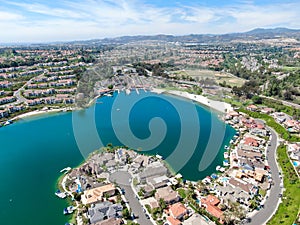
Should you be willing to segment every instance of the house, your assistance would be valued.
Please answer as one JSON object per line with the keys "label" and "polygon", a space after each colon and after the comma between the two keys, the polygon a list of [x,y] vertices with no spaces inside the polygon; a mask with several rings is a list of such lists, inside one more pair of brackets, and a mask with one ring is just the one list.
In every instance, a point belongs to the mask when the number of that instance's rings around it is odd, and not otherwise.
{"label": "house", "polygon": [[188,214],[188,210],[187,209],[182,203],[178,202],[179,203],[172,204],[169,208],[170,215],[174,218],[180,220],[186,215]]}
{"label": "house", "polygon": [[138,174],[137,179],[138,177],[139,182],[145,182],[146,180],[146,178],[154,176],[161,176],[167,174],[168,170],[167,169],[162,163],[158,162],[155,162],[147,166],[144,171]]}
{"label": "house", "polygon": [[9,115],[8,111],[6,110],[0,110],[0,118],[8,117]]}
{"label": "house", "polygon": [[254,105],[248,105],[246,108],[247,110],[252,111],[257,111],[258,109],[258,107]]}
{"label": "house", "polygon": [[196,214],[194,214],[182,223],[184,225],[215,225],[215,223],[211,221],[209,221],[203,217],[198,214],[194,213]]}
{"label": "house", "polygon": [[258,141],[255,139],[251,137],[247,137],[245,138],[244,139],[244,144],[246,145],[258,147],[259,145]]}
{"label": "house", "polygon": [[213,216],[219,219],[222,217],[223,213],[219,207],[218,208],[218,203],[219,205],[220,201],[217,197],[212,195],[208,195],[208,196],[201,199],[201,206],[203,206],[205,207],[207,212],[211,214]]}
{"label": "house", "polygon": [[270,114],[276,111],[272,108],[266,108],[268,107],[261,109],[261,112],[266,114]]}
{"label": "house", "polygon": [[124,224],[122,220],[123,219],[117,218],[111,218],[101,221],[98,222],[91,225],[119,225]]}
{"label": "house", "polygon": [[257,193],[257,189],[254,185],[247,182],[243,180],[234,178],[230,178],[228,182],[231,186],[235,188],[236,187],[237,189],[237,187],[241,188],[244,192],[249,194],[251,195],[255,195]]}
{"label": "house", "polygon": [[108,201],[103,202],[99,203],[98,203],[88,209],[88,212],[90,223],[97,223],[97,222],[106,220],[112,218],[121,218],[122,216],[122,212],[123,208],[121,204],[114,204]]}
{"label": "house", "polygon": [[292,144],[289,144],[288,147],[288,151],[290,152],[299,151],[300,149],[300,144],[296,143]]}
{"label": "house", "polygon": [[103,199],[106,195],[110,197],[111,196],[115,194],[116,189],[114,185],[110,183],[111,184],[109,184],[92,189],[84,191],[83,195],[81,196],[81,200],[83,204],[90,204],[98,202],[103,200]]}
{"label": "house", "polygon": [[176,219],[171,216],[169,216],[165,219],[167,220],[167,224],[170,225],[181,225],[182,224],[180,220]]}
{"label": "house", "polygon": [[150,185],[155,189],[167,186],[168,182],[169,182],[169,178],[167,176],[163,175],[164,176],[154,176],[146,178],[147,185],[148,184]]}
{"label": "house", "polygon": [[173,190],[170,186],[166,186],[168,187],[158,188],[155,194],[155,198],[158,202],[161,198],[162,199],[168,204],[174,203],[179,201],[180,199],[180,198],[177,192]]}
{"label": "house", "polygon": [[13,85],[12,82],[6,81],[0,81],[0,88],[8,88],[12,86]]}

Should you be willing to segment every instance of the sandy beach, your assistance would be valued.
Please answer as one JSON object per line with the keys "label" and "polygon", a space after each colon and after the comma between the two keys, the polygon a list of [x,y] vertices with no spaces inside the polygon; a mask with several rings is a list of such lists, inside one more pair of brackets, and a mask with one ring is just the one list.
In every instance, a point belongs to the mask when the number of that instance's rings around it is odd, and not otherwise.
{"label": "sandy beach", "polygon": [[61,112],[69,110],[74,110],[71,108],[60,108],[60,109],[38,110],[30,112],[25,113],[17,116],[13,118],[12,117],[12,121],[14,121],[25,118],[39,115],[48,113],[52,113]]}
{"label": "sandy beach", "polygon": [[213,109],[222,113],[233,111],[233,109],[231,105],[227,103],[219,101],[208,99],[207,97],[200,95],[191,94],[187,92],[174,90],[170,90],[158,89],[156,88],[150,91],[160,94],[162,93],[166,93],[178,96],[192,100],[201,104],[209,107]]}

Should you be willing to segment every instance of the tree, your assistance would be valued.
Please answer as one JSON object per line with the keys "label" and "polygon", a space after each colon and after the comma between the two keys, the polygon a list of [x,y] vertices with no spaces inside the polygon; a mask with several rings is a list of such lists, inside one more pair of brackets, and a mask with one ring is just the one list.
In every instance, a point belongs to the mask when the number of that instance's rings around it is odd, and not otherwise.
{"label": "tree", "polygon": [[292,94],[289,90],[285,92],[284,95],[283,95],[285,100],[293,100]]}
{"label": "tree", "polygon": [[162,210],[166,209],[167,206],[164,200],[165,199],[160,198],[159,201],[159,205]]}
{"label": "tree", "polygon": [[113,85],[111,83],[109,86],[108,84],[108,89],[113,89]]}
{"label": "tree", "polygon": [[262,104],[262,98],[260,96],[256,95],[255,95],[250,99],[252,100],[254,104]]}
{"label": "tree", "polygon": [[122,210],[122,214],[123,218],[128,219],[130,219],[131,218],[130,213],[127,207],[126,207]]}

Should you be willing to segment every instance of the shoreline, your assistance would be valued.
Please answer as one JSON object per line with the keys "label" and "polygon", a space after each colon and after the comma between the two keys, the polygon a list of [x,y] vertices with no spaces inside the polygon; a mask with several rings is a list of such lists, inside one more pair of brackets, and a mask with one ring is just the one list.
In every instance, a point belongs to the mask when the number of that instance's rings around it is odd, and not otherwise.
{"label": "shoreline", "polygon": [[191,100],[196,102],[204,106],[206,106],[212,109],[222,113],[226,113],[232,111],[234,111],[233,110],[232,106],[228,103],[223,102],[209,99],[206,97],[202,95],[191,94],[187,92],[183,91],[171,90],[167,90],[159,89],[158,92],[154,92],[159,94],[161,93],[165,93],[177,96]]}
{"label": "shoreline", "polygon": [[19,115],[12,118],[11,120],[14,121],[14,122],[19,120],[22,119],[28,118],[45,114],[57,113],[61,112],[65,112],[72,111],[76,110],[76,108],[69,107],[65,107],[63,108],[53,109],[41,110],[37,110],[29,112],[22,114]]}
{"label": "shoreline", "polygon": [[[152,93],[161,94],[168,94],[194,101],[202,105],[210,108],[219,112],[224,113],[228,112],[233,110],[232,106],[228,103],[223,102],[209,99],[206,97],[202,95],[191,94],[185,91],[169,90],[157,88],[153,88],[150,90]],[[73,107],[64,107],[62,108],[41,110],[37,110],[18,115],[18,116],[13,117],[11,120],[15,122],[21,119],[37,116],[45,114],[73,111],[80,109],[81,108]],[[94,104],[95,104],[96,100],[102,96],[99,95],[95,97],[89,102],[87,107],[89,107]]]}

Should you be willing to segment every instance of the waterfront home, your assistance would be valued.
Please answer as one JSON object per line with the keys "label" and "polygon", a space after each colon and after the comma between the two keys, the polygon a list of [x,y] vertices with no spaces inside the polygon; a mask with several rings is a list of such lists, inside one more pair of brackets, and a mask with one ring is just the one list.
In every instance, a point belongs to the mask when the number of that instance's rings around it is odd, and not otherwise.
{"label": "waterfront home", "polygon": [[117,219],[122,217],[122,212],[123,208],[121,204],[114,204],[108,201],[103,202],[99,203],[98,203],[88,209],[88,216],[91,224],[92,223],[96,223],[100,221],[103,221],[107,219],[113,218]]}
{"label": "waterfront home", "polygon": [[160,162],[157,161],[152,163],[146,167],[144,171],[138,174],[137,177],[139,182],[145,182],[146,180],[146,178],[154,176],[162,176],[168,173],[168,171],[166,167]]}
{"label": "waterfront home", "polygon": [[239,113],[235,111],[231,111],[227,113],[225,117],[226,120],[230,120],[234,118],[239,116]]}
{"label": "waterfront home", "polygon": [[167,186],[169,182],[169,178],[165,175],[161,176],[157,176],[147,177],[146,179],[146,183],[153,187],[153,189],[155,189]]}
{"label": "waterfront home", "polygon": [[83,195],[81,196],[81,200],[84,205],[91,204],[98,202],[103,200],[105,196],[109,196],[109,197],[115,194],[116,189],[114,185],[110,183],[111,184],[109,184],[95,188],[88,190],[84,191]]}
{"label": "waterfront home", "polygon": [[160,188],[156,190],[155,197],[155,199],[159,202],[160,199],[162,199],[168,204],[179,202],[180,198],[177,192],[173,190],[170,186],[168,186],[166,187]]}
{"label": "waterfront home", "polygon": [[208,213],[217,218],[218,218],[220,221],[223,214],[223,213],[219,207],[218,206],[220,202],[220,201],[217,197],[212,195],[205,196],[207,197],[202,198],[200,202],[202,207],[204,207]]}

